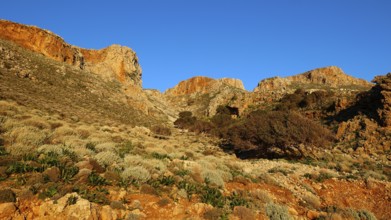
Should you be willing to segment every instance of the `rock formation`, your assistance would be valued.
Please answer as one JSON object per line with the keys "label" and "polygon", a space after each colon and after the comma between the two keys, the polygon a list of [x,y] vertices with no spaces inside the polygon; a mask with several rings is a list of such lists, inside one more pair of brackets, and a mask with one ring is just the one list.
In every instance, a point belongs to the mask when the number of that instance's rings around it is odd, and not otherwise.
{"label": "rock formation", "polygon": [[240,113],[247,107],[250,96],[250,93],[245,90],[241,80],[229,78],[214,79],[207,77],[197,76],[180,82],[179,84],[172,88],[167,90],[164,94],[167,99],[170,100],[171,105],[176,107],[183,111],[191,111],[200,116],[208,115],[211,116],[215,114],[219,105],[226,105],[238,109]]}
{"label": "rock formation", "polygon": [[391,73],[386,74],[388,75],[383,76],[379,76],[375,78],[374,82],[376,82],[380,89],[380,93],[382,97],[381,102],[382,105],[380,109],[378,109],[378,113],[383,126],[388,127],[386,128],[391,128]]}
{"label": "rock formation", "polygon": [[66,43],[62,38],[49,31],[41,29],[37,27],[24,25],[4,20],[0,20],[0,38],[12,41],[25,48],[41,54],[52,59],[69,64],[81,69],[85,69],[102,76],[107,79],[116,78],[127,86],[130,85],[136,86],[141,88],[141,68],[138,62],[138,59],[134,51],[129,48],[116,45],[100,50],[91,50],[79,48]]}
{"label": "rock formation", "polygon": [[177,85],[173,88],[169,89],[164,94],[177,96],[178,95],[187,95],[195,93],[198,93],[203,94],[212,92],[212,91],[220,88],[221,86],[226,85],[243,90],[245,89],[241,80],[237,79],[228,78],[214,79],[207,77],[200,76],[196,76],[191,78],[187,80],[182,81]]}
{"label": "rock formation", "polygon": [[373,85],[362,79],[358,79],[350,76],[346,74],[339,68],[335,66],[329,66],[331,67],[320,68],[316,69],[300,74],[284,78],[276,77],[266,79],[261,81],[258,85],[254,90],[254,92],[258,92],[283,91],[289,92],[295,89],[299,86],[324,86],[333,88],[352,87],[352,86],[369,88]]}

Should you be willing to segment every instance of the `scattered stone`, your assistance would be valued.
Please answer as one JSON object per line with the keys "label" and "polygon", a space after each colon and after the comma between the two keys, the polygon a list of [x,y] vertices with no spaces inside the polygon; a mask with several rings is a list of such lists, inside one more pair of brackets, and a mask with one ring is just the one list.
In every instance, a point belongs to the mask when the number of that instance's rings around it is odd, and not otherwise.
{"label": "scattered stone", "polygon": [[289,213],[294,216],[298,216],[299,215],[297,211],[295,211],[297,210],[291,207],[289,207],[288,210]]}
{"label": "scattered stone", "polygon": [[103,220],[115,220],[117,219],[117,215],[116,212],[111,209],[110,206],[106,206],[108,205],[101,207],[100,215],[100,219]]}
{"label": "scattered stone", "polygon": [[75,164],[75,166],[79,168],[79,170],[84,169],[86,169],[93,170],[93,166],[91,165],[89,161],[85,160],[84,160],[82,161],[81,161]]}
{"label": "scattered stone", "polygon": [[75,179],[77,184],[83,183],[87,183],[88,181],[88,177],[92,172],[91,170],[87,169],[83,169],[79,170],[78,174],[75,175],[74,178]]}
{"label": "scattered stone", "polygon": [[103,173],[105,172],[105,168],[100,165],[95,159],[91,158],[90,157],[89,162],[93,167],[93,170],[97,172],[98,173]]}
{"label": "scattered stone", "polygon": [[12,219],[12,217],[15,213],[17,209],[17,208],[14,203],[10,202],[6,203],[0,203],[0,219],[4,219],[4,220],[8,219]]}
{"label": "scattered stone", "polygon": [[148,184],[143,184],[140,188],[140,193],[144,194],[157,195],[157,193],[156,189],[151,186]]}
{"label": "scattered stone", "polygon": [[122,209],[122,210],[126,209],[126,208],[123,203],[124,202],[118,201],[113,201],[110,203],[110,207],[113,209]]}
{"label": "scattered stone", "polygon": [[60,176],[61,172],[59,168],[57,167],[51,167],[47,169],[43,172],[44,177],[46,175],[49,179],[51,182],[55,182],[59,181]]}
{"label": "scattered stone", "polygon": [[309,218],[311,220],[319,218],[320,214],[321,213],[316,212],[318,211],[308,210],[306,215],[308,219]]}
{"label": "scattered stone", "polygon": [[133,200],[129,206],[130,211],[131,210],[135,210],[137,209],[139,210],[143,210],[143,208],[140,201],[138,200]]}

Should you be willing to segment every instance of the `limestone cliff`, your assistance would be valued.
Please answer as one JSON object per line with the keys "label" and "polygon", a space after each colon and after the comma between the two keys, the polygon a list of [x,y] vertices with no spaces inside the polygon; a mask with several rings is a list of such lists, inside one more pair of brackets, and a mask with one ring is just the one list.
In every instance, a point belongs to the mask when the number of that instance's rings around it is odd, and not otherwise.
{"label": "limestone cliff", "polygon": [[107,79],[111,79],[115,78],[127,86],[135,86],[141,88],[141,68],[138,62],[138,59],[134,51],[129,48],[116,45],[100,50],[89,50],[73,46],[67,43],[60,37],[49,31],[41,29],[37,27],[24,25],[4,20],[0,20],[0,38],[11,41],[25,48],[42,54],[45,56],[55,60],[69,64],[81,69],[85,69],[102,76]]}

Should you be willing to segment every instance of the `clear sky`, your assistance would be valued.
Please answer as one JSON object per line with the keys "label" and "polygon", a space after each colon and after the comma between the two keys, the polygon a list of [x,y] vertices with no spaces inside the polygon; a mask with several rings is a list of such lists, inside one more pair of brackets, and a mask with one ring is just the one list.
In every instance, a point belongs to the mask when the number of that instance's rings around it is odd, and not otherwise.
{"label": "clear sky", "polygon": [[241,1],[223,0],[134,0],[125,1],[113,0],[107,1],[93,0],[58,0],[54,1],[44,0],[11,0],[0,3],[0,18],[48,29],[64,38],[69,43],[80,47],[98,49],[114,44],[120,44],[130,47],[136,51],[143,69],[143,88],[154,88],[163,91],[175,85],[180,81],[198,75],[208,76],[214,78],[229,77],[242,79],[247,90],[252,90],[261,79],[276,76],[286,76],[301,73],[315,68],[333,65],[339,66],[347,73],[356,77],[372,80],[375,75],[381,75],[391,71],[391,0],[245,0]]}

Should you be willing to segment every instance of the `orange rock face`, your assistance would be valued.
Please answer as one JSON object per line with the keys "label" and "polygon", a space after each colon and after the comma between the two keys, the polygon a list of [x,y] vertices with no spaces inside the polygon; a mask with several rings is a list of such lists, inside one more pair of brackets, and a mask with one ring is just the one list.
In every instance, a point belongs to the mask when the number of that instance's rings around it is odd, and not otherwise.
{"label": "orange rock face", "polygon": [[49,31],[41,29],[37,27],[24,25],[4,20],[0,20],[0,38],[11,41],[27,49],[40,53],[49,58],[75,66],[79,68],[88,70],[96,74],[101,75],[107,79],[111,79],[115,78],[125,84],[126,86],[131,85],[136,86],[141,88],[141,68],[138,62],[138,59],[134,51],[129,48],[116,45],[111,46],[101,50],[91,50],[79,48],[66,43],[62,38]]}
{"label": "orange rock face", "polygon": [[62,38],[54,34],[49,31],[38,28],[38,27],[22,25],[17,23],[12,22],[3,20],[0,20],[0,38],[12,41],[27,49],[37,52],[41,53],[46,56],[58,61],[65,62],[69,64],[78,66],[82,69],[84,64],[83,56],[77,48],[70,45],[64,42]]}
{"label": "orange rock face", "polygon": [[244,90],[244,88],[243,84],[241,80],[228,78],[216,79],[208,78],[210,77],[197,76],[180,82],[180,83],[173,88],[170,89],[166,91],[166,94],[171,95],[186,95],[196,93],[200,93],[202,94],[209,93],[213,90],[222,85],[226,85],[240,89]]}

